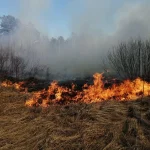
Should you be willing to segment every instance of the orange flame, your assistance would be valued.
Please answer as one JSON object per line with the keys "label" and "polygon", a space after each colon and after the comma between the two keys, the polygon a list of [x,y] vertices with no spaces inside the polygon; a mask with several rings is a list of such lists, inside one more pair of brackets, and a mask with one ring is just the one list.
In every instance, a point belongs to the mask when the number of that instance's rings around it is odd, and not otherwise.
{"label": "orange flame", "polygon": [[7,80],[5,82],[4,80],[1,84],[1,86],[6,87],[12,87],[13,85],[13,83],[11,81]]}
{"label": "orange flame", "polygon": [[126,100],[134,100],[143,96],[148,96],[150,92],[150,84],[138,78],[133,81],[127,80],[122,83],[119,85],[115,84],[108,88],[105,88],[104,85],[103,78],[102,74],[96,73],[93,75],[94,79],[94,83],[93,85],[89,85],[85,84],[82,91],[77,91],[75,90],[75,86],[76,85],[72,84],[72,88],[70,89],[66,87],[59,86],[57,82],[56,81],[52,82],[48,89],[49,90],[44,90],[37,92],[35,92],[31,98],[27,101],[26,102],[26,106],[38,106],[47,107],[49,104],[54,103],[61,103],[65,102],[68,103],[72,101],[75,102],[83,102],[87,103],[98,102],[105,100],[121,100],[119,101]]}
{"label": "orange flame", "polygon": [[9,87],[14,88],[20,91],[24,91],[27,92],[27,88],[25,88],[22,86],[26,83],[24,81],[16,83],[14,83],[8,80],[4,81],[1,83],[2,88],[3,87]]}

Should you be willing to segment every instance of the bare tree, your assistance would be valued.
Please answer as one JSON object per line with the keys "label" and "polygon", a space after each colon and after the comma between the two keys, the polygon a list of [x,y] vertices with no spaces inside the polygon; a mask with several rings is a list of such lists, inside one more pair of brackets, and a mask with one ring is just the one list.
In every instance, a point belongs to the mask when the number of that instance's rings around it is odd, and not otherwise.
{"label": "bare tree", "polygon": [[0,72],[2,72],[6,69],[8,60],[9,58],[9,51],[7,49],[3,49],[1,46],[0,51]]}
{"label": "bare tree", "polygon": [[18,78],[23,77],[25,69],[26,69],[27,64],[26,64],[24,59],[18,56],[12,56],[11,61],[12,65],[11,63],[12,69],[12,71],[16,79],[17,78],[20,79]]}
{"label": "bare tree", "polygon": [[121,43],[118,46],[114,47],[112,51],[109,51],[108,55],[108,59],[110,63],[113,68],[121,77],[126,78],[135,79],[133,78],[140,77],[149,78],[150,76],[150,42],[149,40],[145,41],[139,39],[137,40],[131,40],[127,42]]}

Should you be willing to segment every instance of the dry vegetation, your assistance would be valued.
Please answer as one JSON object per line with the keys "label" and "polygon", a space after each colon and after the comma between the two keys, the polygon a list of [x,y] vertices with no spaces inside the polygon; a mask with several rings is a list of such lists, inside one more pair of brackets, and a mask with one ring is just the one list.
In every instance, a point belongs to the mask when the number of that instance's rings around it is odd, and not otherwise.
{"label": "dry vegetation", "polygon": [[52,105],[47,108],[42,109],[40,108],[28,108],[24,106],[25,101],[30,95],[22,94],[15,90],[10,88],[2,88],[1,86],[0,91],[0,150],[102,150],[118,150],[116,149],[125,150],[134,150],[132,149],[149,150],[150,148],[150,102],[148,98],[141,100],[127,102],[107,101],[101,103],[93,104],[80,104],[58,105]]}

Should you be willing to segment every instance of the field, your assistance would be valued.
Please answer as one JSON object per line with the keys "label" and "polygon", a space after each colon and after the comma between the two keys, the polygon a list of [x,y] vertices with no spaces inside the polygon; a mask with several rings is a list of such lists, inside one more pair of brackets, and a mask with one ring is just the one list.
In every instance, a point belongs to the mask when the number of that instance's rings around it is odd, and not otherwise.
{"label": "field", "polygon": [[150,150],[150,98],[139,99],[135,101],[126,101],[122,102],[116,101],[105,101],[100,103],[86,104],[82,103],[63,105],[51,105],[47,108],[33,107],[26,107],[25,102],[30,96],[30,94],[23,94],[12,88],[7,88],[1,87],[0,90],[0,150],[131,150],[135,149],[144,150]]}

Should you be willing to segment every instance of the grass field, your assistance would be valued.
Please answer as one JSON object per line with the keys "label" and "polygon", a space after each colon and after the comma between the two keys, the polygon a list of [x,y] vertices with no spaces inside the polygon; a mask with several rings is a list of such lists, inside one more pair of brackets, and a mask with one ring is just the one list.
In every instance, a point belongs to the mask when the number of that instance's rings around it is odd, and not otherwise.
{"label": "grass field", "polygon": [[105,101],[100,103],[92,104],[83,104],[83,103],[63,105],[52,105],[47,108],[29,108],[24,106],[25,102],[30,95],[28,94],[23,94],[11,88],[2,88],[1,86],[0,91],[0,150],[131,150],[137,149],[140,150],[150,150],[150,98],[146,98],[134,101],[123,102],[113,101]]}

